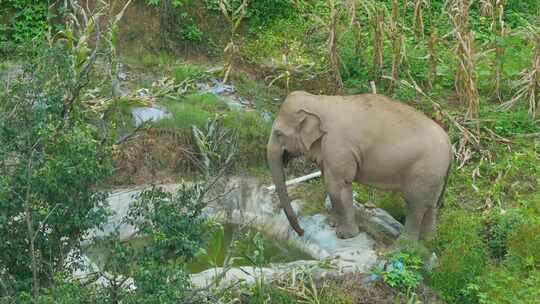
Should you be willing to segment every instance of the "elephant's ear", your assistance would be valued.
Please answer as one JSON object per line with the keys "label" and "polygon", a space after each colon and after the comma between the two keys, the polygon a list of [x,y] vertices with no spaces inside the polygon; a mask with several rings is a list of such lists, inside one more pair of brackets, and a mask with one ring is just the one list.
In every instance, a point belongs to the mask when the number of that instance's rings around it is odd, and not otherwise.
{"label": "elephant's ear", "polygon": [[302,109],[298,111],[301,116],[300,133],[301,141],[308,150],[310,150],[313,143],[323,136],[325,132],[322,127],[322,122],[320,116],[314,113]]}

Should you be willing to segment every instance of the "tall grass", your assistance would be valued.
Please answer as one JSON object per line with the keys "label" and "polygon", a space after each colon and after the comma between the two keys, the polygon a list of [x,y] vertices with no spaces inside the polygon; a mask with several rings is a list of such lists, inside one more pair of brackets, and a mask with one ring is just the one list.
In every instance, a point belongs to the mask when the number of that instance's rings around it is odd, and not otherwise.
{"label": "tall grass", "polygon": [[[458,59],[458,67],[456,73],[455,84],[456,92],[460,101],[468,106],[466,114],[466,118],[470,120],[474,120],[478,119],[479,111],[479,104],[480,100],[477,88],[476,60],[475,39],[471,27],[469,19],[469,14],[472,3],[470,0],[447,0],[445,4],[449,18],[454,28],[454,34],[456,41],[456,52]],[[479,129],[479,125],[477,125],[477,130]]]}

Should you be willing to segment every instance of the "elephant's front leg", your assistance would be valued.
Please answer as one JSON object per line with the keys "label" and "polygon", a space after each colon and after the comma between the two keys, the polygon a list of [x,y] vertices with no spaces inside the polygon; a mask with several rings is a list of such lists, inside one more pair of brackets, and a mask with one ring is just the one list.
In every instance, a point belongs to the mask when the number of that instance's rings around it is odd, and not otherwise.
{"label": "elephant's front leg", "polygon": [[344,239],[351,238],[359,234],[359,229],[356,222],[354,206],[353,207],[352,184],[341,179],[336,179],[329,171],[324,177],[327,190],[331,200],[332,206],[332,211],[336,225],[336,233],[338,237]]}

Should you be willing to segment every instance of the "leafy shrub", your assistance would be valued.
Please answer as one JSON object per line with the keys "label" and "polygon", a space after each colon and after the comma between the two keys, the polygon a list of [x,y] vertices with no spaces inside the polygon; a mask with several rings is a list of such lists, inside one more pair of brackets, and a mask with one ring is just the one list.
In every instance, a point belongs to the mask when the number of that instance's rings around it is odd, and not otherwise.
{"label": "leafy shrub", "polygon": [[13,41],[17,43],[23,43],[35,38],[42,38],[48,28],[47,20],[48,10],[48,5],[44,2],[29,0],[7,0],[0,8],[0,13],[5,13],[9,15],[10,11],[13,14],[10,19],[10,23],[1,30],[1,31],[9,41]]}
{"label": "leafy shrub", "polygon": [[233,132],[223,127],[223,117],[216,114],[213,119],[209,120],[203,130],[202,130],[193,125],[192,132],[199,160],[199,167],[208,179],[213,174],[219,173],[221,169],[228,168],[232,161],[233,157],[236,152],[236,141]]}
{"label": "leafy shrub", "polygon": [[456,303],[472,303],[474,300],[470,298],[466,292],[466,286],[471,283],[475,282],[476,278],[485,271],[487,262],[487,247],[483,242],[481,235],[481,221],[478,215],[463,210],[454,210],[444,213],[439,223],[432,243],[432,247],[439,257],[438,265],[432,269],[432,273],[430,277],[432,285],[435,290],[439,291],[445,300]]}
{"label": "leafy shrub", "polygon": [[512,234],[508,240],[508,258],[511,265],[519,270],[528,271],[540,270],[540,223],[537,222],[523,225]]}
{"label": "leafy shrub", "polygon": [[[79,303],[83,304],[104,303],[104,298],[98,288],[93,286],[86,286],[79,282],[71,280],[68,274],[62,273],[57,273],[54,278],[54,282],[49,288],[44,288],[37,299],[32,299],[28,293],[21,293],[14,303],[27,304],[66,304]],[[3,302],[0,298],[0,303],[10,303],[8,302]]]}
{"label": "leafy shrub", "polygon": [[190,287],[189,275],[184,271],[183,264],[175,261],[167,261],[158,260],[147,262],[138,266],[134,273],[133,278],[136,283],[137,288],[136,292],[133,292],[126,295],[125,303],[136,304],[149,304],[176,303],[185,297],[186,292]]}
{"label": "leafy shrub", "polygon": [[276,304],[297,304],[298,302],[295,296],[291,295],[291,294],[281,290],[272,286],[272,288],[271,286],[267,292],[268,292],[271,303]]}
{"label": "leafy shrub", "polygon": [[129,210],[126,222],[137,227],[139,234],[150,238],[150,242],[145,251],[148,256],[156,260],[173,259],[178,259],[182,261],[190,261],[200,249],[206,235],[211,232],[210,223],[202,215],[204,190],[200,185],[189,186],[183,185],[174,193],[170,193],[159,187],[154,186],[141,192]]}
{"label": "leafy shrub", "polygon": [[250,23],[254,26],[267,24],[275,20],[286,19],[290,19],[296,17],[299,13],[294,4],[293,1],[285,0],[258,0],[252,2],[248,7],[248,16],[250,19]]}
{"label": "leafy shrub", "polygon": [[470,284],[467,288],[467,292],[481,304],[537,304],[540,300],[540,289],[537,288],[540,286],[540,271],[533,271],[529,276],[524,276],[511,270],[504,266],[492,267],[481,276],[475,284]]}
{"label": "leafy shrub", "polygon": [[[0,243],[0,274],[13,280],[13,291],[29,290],[32,282],[34,286],[45,286],[51,282],[56,271],[69,271],[74,265],[65,265],[68,252],[77,252],[80,248],[80,242],[87,231],[99,227],[106,218],[106,193],[96,191],[112,172],[110,146],[107,141],[102,141],[82,114],[82,110],[77,100],[68,111],[66,95],[76,85],[73,58],[61,47],[38,47],[32,50],[35,54],[27,59],[23,76],[13,81],[8,92],[0,94],[0,161],[13,161],[11,166],[0,166],[0,234],[8,241]],[[29,243],[35,248],[32,252]]]}
{"label": "leafy shrub", "polygon": [[484,237],[490,252],[490,256],[501,260],[507,254],[507,241],[512,232],[521,226],[525,221],[524,216],[517,210],[510,210],[503,214],[497,211],[491,212],[486,221],[484,227]]}
{"label": "leafy shrub", "polygon": [[182,37],[183,39],[192,42],[198,42],[202,41],[203,35],[203,33],[196,24],[189,24],[184,27],[181,31]]}
{"label": "leafy shrub", "polygon": [[506,137],[511,136],[515,134],[532,133],[536,131],[539,126],[538,122],[533,120],[528,117],[527,109],[523,106],[517,107],[511,111],[499,111],[495,113],[481,113],[481,115],[488,117],[492,116],[494,118],[492,122],[487,124],[490,127],[498,134]]}
{"label": "leafy shrub", "polygon": [[392,252],[389,254],[388,263],[385,269],[379,273],[382,277],[384,282],[390,287],[398,289],[399,291],[408,293],[414,291],[423,279],[422,271],[424,251],[419,248],[410,244],[403,244],[401,248]]}
{"label": "leafy shrub", "polygon": [[[298,11],[292,1],[286,0],[259,0],[250,2],[247,7],[246,16],[250,21],[251,25],[257,27],[265,25],[275,20],[292,18],[298,15]],[[219,4],[219,0],[204,0],[208,9],[215,11],[220,11]],[[242,0],[229,0],[231,11],[235,11],[240,7]]]}

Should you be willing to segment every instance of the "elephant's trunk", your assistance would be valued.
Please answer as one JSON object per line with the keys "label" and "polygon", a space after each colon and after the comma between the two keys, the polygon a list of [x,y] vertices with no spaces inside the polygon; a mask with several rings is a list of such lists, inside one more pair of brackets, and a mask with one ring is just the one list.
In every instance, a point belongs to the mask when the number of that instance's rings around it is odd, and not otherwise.
{"label": "elephant's trunk", "polygon": [[304,234],[304,230],[299,225],[296,215],[292,209],[285,182],[284,166],[283,157],[285,151],[276,140],[274,135],[272,133],[267,148],[267,160],[270,167],[272,176],[280,201],[282,207],[291,226],[297,233],[300,237]]}

